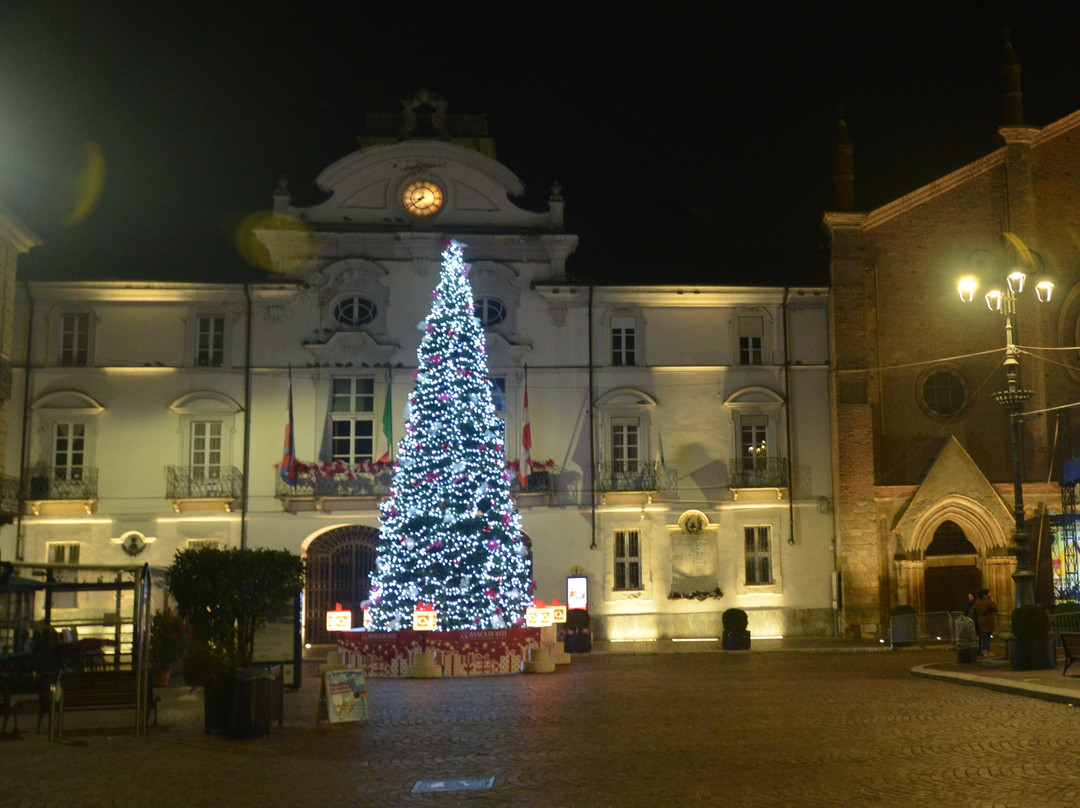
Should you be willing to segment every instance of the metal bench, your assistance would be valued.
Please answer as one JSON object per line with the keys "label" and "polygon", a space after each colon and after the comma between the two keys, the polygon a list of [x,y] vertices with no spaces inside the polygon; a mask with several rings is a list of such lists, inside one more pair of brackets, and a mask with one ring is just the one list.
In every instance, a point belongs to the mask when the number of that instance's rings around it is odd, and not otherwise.
{"label": "metal bench", "polygon": [[1080,658],[1080,632],[1061,632],[1059,636],[1064,653],[1065,659],[1065,664],[1062,673],[1065,674],[1072,662]]}
{"label": "metal bench", "polygon": [[[50,717],[50,739],[62,739],[64,713],[78,711],[134,709],[138,712],[140,708],[138,676],[134,670],[107,670],[101,671],[65,672],[60,674],[51,688]],[[157,703],[159,698],[154,698],[150,681],[145,678],[145,723],[149,724],[150,710],[154,715],[154,724],[157,725]],[[136,735],[143,729],[137,716],[136,721]]]}

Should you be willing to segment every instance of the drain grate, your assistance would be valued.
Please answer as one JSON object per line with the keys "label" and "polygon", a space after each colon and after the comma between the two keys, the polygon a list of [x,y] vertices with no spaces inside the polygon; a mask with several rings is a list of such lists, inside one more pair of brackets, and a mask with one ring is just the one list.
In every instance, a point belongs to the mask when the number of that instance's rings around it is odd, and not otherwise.
{"label": "drain grate", "polygon": [[463,791],[480,790],[493,788],[494,777],[487,778],[458,778],[434,780],[421,780],[417,782],[412,790],[413,793],[433,793]]}

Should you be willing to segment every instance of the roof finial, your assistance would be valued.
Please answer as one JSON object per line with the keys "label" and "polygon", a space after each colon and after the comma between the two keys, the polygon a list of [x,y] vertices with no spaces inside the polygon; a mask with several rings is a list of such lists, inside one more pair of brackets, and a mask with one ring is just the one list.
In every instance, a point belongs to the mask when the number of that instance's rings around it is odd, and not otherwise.
{"label": "roof finial", "polygon": [[834,204],[837,210],[843,212],[854,211],[853,141],[844,118],[844,108],[841,104],[837,109],[838,119],[837,129],[833,146],[834,182]]}
{"label": "roof finial", "polygon": [[1000,71],[1002,80],[1002,126],[1023,126],[1023,114],[1021,74],[1021,66],[1011,41],[1011,29],[1005,28],[1003,32],[1005,40],[1004,55]]}

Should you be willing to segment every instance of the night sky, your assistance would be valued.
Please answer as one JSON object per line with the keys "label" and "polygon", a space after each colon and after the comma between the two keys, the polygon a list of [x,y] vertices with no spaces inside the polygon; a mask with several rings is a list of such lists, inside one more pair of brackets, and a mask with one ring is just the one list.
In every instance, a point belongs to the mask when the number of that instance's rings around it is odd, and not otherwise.
{"label": "night sky", "polygon": [[[401,97],[425,86],[445,96],[451,113],[487,113],[500,160],[526,182],[525,207],[543,208],[553,179],[565,189],[567,229],[582,238],[568,271],[594,281],[821,284],[827,281],[821,215],[832,206],[831,145],[841,104],[855,143],[856,207],[869,210],[995,149],[1004,27],[1009,27],[1024,71],[1025,119],[1041,126],[1080,108],[1080,13],[1069,3],[917,2],[680,2],[566,3],[329,3],[16,2],[0,5],[0,199],[46,242],[19,261],[22,279],[84,278],[197,280],[254,278],[231,243],[241,217],[269,206],[278,176],[287,176],[296,196],[311,192],[319,171],[355,149],[363,112],[397,112]],[[93,205],[76,191],[81,170],[103,166],[101,193]]]}

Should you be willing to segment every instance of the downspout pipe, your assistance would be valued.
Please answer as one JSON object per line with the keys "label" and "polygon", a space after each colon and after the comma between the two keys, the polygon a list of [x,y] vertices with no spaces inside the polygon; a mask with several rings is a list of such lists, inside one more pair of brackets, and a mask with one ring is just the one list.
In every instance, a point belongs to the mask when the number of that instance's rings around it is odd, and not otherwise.
{"label": "downspout pipe", "polygon": [[19,469],[20,485],[16,518],[16,538],[15,559],[20,562],[25,560],[23,512],[24,508],[27,481],[22,478],[26,471],[28,464],[30,429],[30,409],[31,365],[34,328],[34,302],[29,282],[25,282],[24,286],[28,303],[27,308],[27,325],[22,414]]}
{"label": "downspout pipe", "polygon": [[789,318],[788,314],[790,287],[785,286],[783,299],[782,314],[784,341],[784,380],[786,407],[785,419],[786,431],[786,443],[788,486],[789,534],[788,543],[792,545],[796,544],[794,509],[795,480],[793,475],[794,469],[793,461],[792,414],[791,355],[791,338]]}
{"label": "downspout pipe", "polygon": [[595,398],[593,312],[593,294],[594,288],[590,283],[589,290],[587,312],[588,342],[588,393],[590,465],[590,479],[591,535],[590,549],[597,549],[597,529],[596,522],[597,518],[596,499],[597,488],[596,481],[597,470],[596,465],[596,442],[594,404]]}
{"label": "downspout pipe", "polygon": [[244,415],[242,485],[240,532],[240,549],[247,549],[248,539],[248,525],[250,478],[252,379],[251,359],[252,355],[252,310],[253,306],[250,284],[244,284],[246,303],[246,323],[244,371]]}

